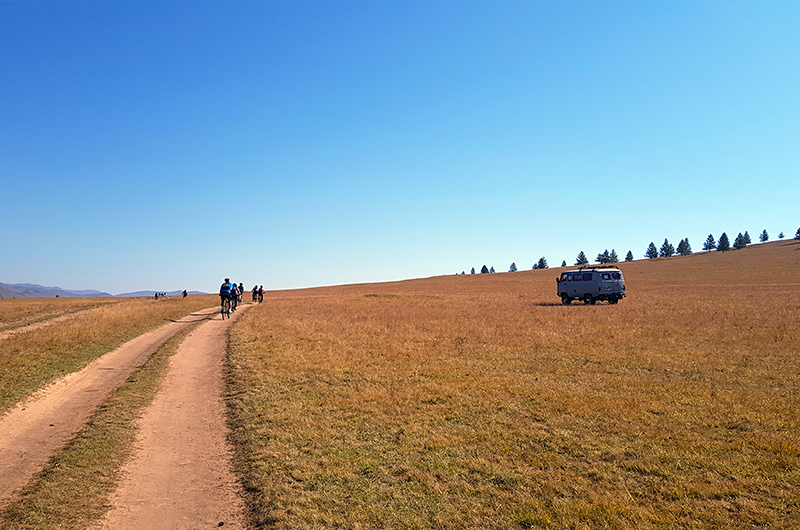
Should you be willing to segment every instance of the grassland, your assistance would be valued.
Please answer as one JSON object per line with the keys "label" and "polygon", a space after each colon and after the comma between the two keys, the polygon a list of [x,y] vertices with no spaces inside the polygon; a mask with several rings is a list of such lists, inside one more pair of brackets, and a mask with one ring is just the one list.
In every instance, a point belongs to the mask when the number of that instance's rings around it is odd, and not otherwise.
{"label": "grassland", "polygon": [[777,242],[736,251],[621,264],[629,294],[619,305],[561,306],[555,292],[557,269],[488,275],[454,276],[404,282],[269,293],[264,304],[243,315],[231,334],[228,383],[230,411],[238,470],[245,485],[250,519],[255,528],[800,528],[800,276],[800,244]]}
{"label": "grassland", "polygon": [[0,299],[0,332],[16,329],[34,323],[46,321],[64,315],[73,314],[79,311],[96,307],[123,303],[126,299],[104,297],[102,298],[22,298]]}
{"label": "grassland", "polygon": [[0,300],[0,321],[19,330],[22,324],[41,321],[57,315],[72,314],[70,318],[31,331],[11,334],[0,339],[0,414],[48,383],[65,374],[79,370],[93,360],[134,337],[153,329],[169,320],[179,318],[199,309],[213,306],[219,302],[217,296],[191,296],[184,299],[177,297],[159,300],[139,298],[127,299],[96,298],[92,299],[20,299]]}
{"label": "grassland", "polygon": [[121,386],[111,393],[91,416],[82,430],[62,449],[53,455],[47,467],[37,474],[33,479],[17,496],[14,502],[0,510],[0,530],[44,529],[84,529],[96,524],[107,510],[109,496],[121,477],[119,469],[131,454],[136,431],[136,422],[143,409],[152,401],[169,366],[169,357],[175,353],[180,343],[197,324],[187,327],[165,343]]}

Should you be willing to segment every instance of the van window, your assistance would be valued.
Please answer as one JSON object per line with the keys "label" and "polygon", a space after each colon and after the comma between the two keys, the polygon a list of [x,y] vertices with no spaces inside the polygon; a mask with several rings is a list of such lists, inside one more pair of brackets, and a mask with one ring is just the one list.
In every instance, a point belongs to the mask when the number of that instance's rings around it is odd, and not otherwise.
{"label": "van window", "polygon": [[613,280],[620,280],[621,278],[621,274],[617,272],[612,273]]}
{"label": "van window", "polygon": [[592,281],[592,273],[583,273],[582,276],[582,280],[585,281]]}
{"label": "van window", "polygon": [[602,279],[605,280],[609,280],[611,279],[611,275],[608,273],[603,273],[602,275]]}

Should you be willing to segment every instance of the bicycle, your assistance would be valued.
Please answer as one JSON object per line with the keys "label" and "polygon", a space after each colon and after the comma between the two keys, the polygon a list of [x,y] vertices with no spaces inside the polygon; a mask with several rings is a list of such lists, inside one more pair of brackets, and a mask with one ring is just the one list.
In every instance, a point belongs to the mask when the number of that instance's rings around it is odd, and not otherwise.
{"label": "bicycle", "polygon": [[231,311],[231,302],[230,297],[226,297],[222,302],[221,313],[222,320],[224,320],[227,314],[228,319],[230,319]]}

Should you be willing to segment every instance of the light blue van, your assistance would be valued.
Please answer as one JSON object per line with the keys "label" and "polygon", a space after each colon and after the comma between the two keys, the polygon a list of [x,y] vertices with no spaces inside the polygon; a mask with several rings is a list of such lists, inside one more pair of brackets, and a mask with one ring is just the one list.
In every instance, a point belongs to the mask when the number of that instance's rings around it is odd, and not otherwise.
{"label": "light blue van", "polygon": [[556,278],[558,286],[558,293],[564,305],[568,305],[574,300],[583,300],[585,304],[594,304],[599,300],[605,300],[614,305],[625,296],[625,282],[621,270],[616,267],[597,267],[591,268],[583,267],[576,270],[566,271]]}

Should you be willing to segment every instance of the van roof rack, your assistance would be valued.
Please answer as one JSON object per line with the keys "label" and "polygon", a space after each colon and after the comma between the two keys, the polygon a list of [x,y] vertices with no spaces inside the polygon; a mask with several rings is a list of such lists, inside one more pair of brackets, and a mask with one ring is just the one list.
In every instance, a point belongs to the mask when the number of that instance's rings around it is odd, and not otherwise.
{"label": "van roof rack", "polygon": [[618,266],[611,264],[599,264],[595,265],[588,265],[579,267],[578,271],[587,270],[594,270],[602,268],[605,269],[615,269],[620,270]]}

